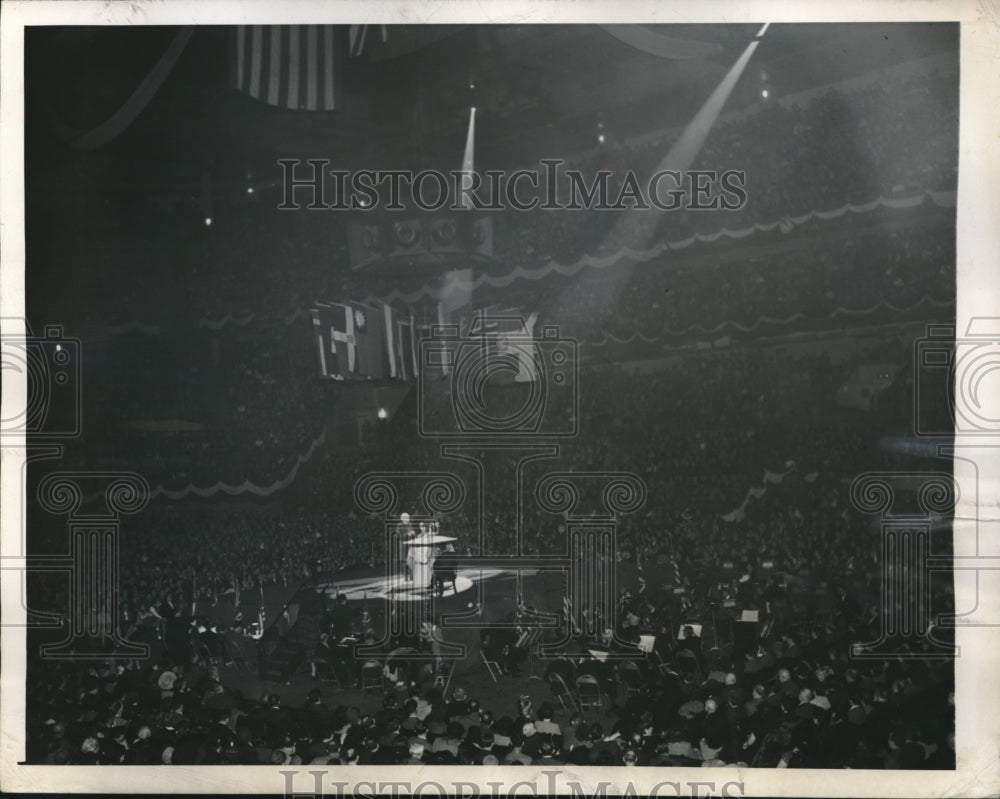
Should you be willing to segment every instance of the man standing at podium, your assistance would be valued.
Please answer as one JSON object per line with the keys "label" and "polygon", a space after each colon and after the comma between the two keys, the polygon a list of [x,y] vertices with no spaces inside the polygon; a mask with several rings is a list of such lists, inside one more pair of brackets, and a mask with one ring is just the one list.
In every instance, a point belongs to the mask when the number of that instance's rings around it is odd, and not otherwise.
{"label": "man standing at podium", "polygon": [[[410,575],[413,585],[418,588],[427,588],[431,585],[433,573],[433,565],[435,558],[435,551],[430,542],[430,531],[424,526],[421,533],[409,547],[410,552],[407,556],[407,560],[410,570]],[[427,539],[426,543],[418,543],[423,539]]]}
{"label": "man standing at podium", "polygon": [[413,547],[407,547],[405,543],[416,535],[416,531],[410,524],[410,517],[408,513],[404,512],[400,515],[400,524],[398,541],[399,543],[399,572],[408,580],[412,579],[412,575],[410,561],[410,551]]}

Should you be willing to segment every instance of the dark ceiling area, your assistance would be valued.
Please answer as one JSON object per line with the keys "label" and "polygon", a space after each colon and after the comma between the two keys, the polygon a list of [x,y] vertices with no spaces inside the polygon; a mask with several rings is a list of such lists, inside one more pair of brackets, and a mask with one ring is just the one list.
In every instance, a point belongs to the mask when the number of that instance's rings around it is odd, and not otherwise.
{"label": "dark ceiling area", "polygon": [[[199,193],[206,169],[219,192],[244,185],[248,174],[269,176],[279,157],[328,157],[345,168],[458,167],[470,108],[477,107],[477,168],[525,164],[594,148],[598,122],[611,145],[646,132],[685,124],[760,30],[756,24],[642,26],[646,31],[705,46],[706,55],[685,59],[664,58],[631,46],[603,25],[559,25],[389,26],[370,35],[375,45],[362,56],[343,61],[344,100],[339,111],[303,112],[270,107],[232,89],[234,28],[200,27],[194,30],[180,58],[151,101],[121,135],[100,148],[82,151],[66,144],[66,132],[97,125],[130,95],[176,34],[173,28],[37,28],[26,31],[26,124],[29,197],[47,201],[74,180],[96,192],[186,197]],[[763,80],[777,96],[840,81],[912,59],[958,50],[958,26],[933,24],[771,25],[724,111],[734,111],[758,101]]]}

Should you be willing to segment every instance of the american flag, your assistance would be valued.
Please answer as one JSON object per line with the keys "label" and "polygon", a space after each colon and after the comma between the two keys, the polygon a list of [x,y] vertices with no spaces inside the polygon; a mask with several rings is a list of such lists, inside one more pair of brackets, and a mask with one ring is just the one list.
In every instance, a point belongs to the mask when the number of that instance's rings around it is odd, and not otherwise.
{"label": "american flag", "polygon": [[253,98],[273,106],[300,111],[333,111],[343,106],[341,84],[345,55],[360,56],[373,42],[387,38],[384,25],[380,37],[371,35],[365,25],[345,26],[321,25],[253,25],[236,27],[234,48],[234,84],[236,88]]}

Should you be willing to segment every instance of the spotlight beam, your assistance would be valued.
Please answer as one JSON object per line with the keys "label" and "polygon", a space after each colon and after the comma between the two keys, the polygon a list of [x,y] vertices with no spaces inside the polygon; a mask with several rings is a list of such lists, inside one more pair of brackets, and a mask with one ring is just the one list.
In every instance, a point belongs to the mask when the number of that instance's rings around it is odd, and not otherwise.
{"label": "spotlight beam", "polygon": [[[671,170],[681,172],[690,169],[737,83],[771,23],[765,23],[689,123],[654,171]],[[579,279],[570,285],[551,308],[555,318],[568,318],[572,315],[599,322],[609,314],[631,276],[633,265],[617,265],[599,276],[592,270],[585,270]],[[653,207],[646,209],[632,209],[623,213],[599,248],[603,251],[609,246],[621,246],[628,230],[628,244],[635,248],[646,248],[651,243],[663,214],[670,212]]]}
{"label": "spotlight beam", "polygon": [[[736,85],[746,68],[761,39],[770,23],[766,23],[713,91],[660,163],[655,171],[666,170],[684,171],[690,169]],[[666,211],[654,208],[647,211],[631,211],[627,213],[642,215],[643,223],[640,228],[639,246],[644,247],[649,245],[661,217]],[[630,227],[627,220],[622,219],[605,242],[615,242],[616,236],[623,228]]]}
{"label": "spotlight beam", "polygon": [[[463,188],[471,189],[473,185],[474,161],[475,122],[476,108],[472,107],[470,111],[470,116],[461,170],[462,174],[461,179],[461,184]],[[473,207],[472,200],[468,194],[462,193],[462,204],[464,208],[469,209]]]}

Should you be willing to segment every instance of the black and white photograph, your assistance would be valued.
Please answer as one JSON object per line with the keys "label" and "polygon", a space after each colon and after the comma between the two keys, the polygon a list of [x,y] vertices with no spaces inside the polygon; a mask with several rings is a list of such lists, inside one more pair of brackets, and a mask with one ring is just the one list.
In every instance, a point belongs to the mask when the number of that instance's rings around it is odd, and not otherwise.
{"label": "black and white photograph", "polygon": [[49,3],[11,2],[2,33],[3,673],[2,789],[308,795],[988,796],[1000,791],[996,628],[1000,626],[999,478],[1000,318],[996,287],[996,121],[1000,11],[988,3],[886,5],[797,13],[780,4],[719,5],[554,3],[547,10],[504,4],[379,5]]}

